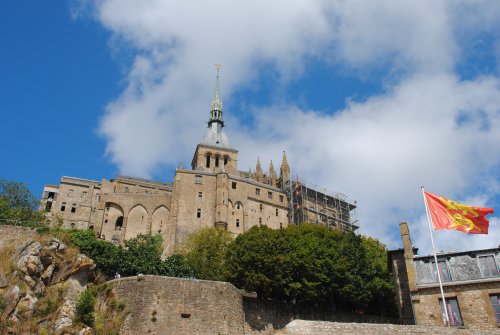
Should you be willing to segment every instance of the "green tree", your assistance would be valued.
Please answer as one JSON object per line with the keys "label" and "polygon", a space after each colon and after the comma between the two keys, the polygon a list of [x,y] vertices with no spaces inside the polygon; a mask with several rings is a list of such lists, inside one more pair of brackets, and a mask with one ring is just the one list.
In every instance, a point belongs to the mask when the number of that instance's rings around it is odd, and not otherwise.
{"label": "green tree", "polygon": [[206,228],[189,236],[186,245],[185,255],[187,263],[193,270],[196,277],[201,279],[212,280],[226,280],[226,253],[229,245],[233,240],[231,233],[223,229],[213,228]]}
{"label": "green tree", "polygon": [[329,229],[320,225],[309,224],[293,225],[281,230],[273,230],[267,227],[254,227],[244,234],[238,236],[228,249],[226,266],[228,272],[227,279],[239,288],[257,292],[260,298],[302,303],[334,304],[345,310],[359,309],[379,313],[380,309],[378,305],[385,298],[385,305],[391,305],[394,300],[391,292],[392,283],[388,274],[385,258],[385,248],[376,240],[364,238],[351,232],[345,232]]}
{"label": "green tree", "polygon": [[0,219],[4,220],[21,221],[36,221],[40,222],[44,220],[43,214],[37,211],[39,203],[37,199],[32,194],[28,188],[23,183],[5,180],[0,180]]}
{"label": "green tree", "polygon": [[166,276],[175,277],[182,277],[189,278],[194,276],[194,272],[192,268],[188,264],[184,256],[177,254],[173,254],[162,262],[160,266],[159,274]]}
{"label": "green tree", "polygon": [[121,264],[121,269],[120,273],[124,275],[136,275],[140,273],[145,274],[159,274],[162,261],[161,259],[162,247],[162,239],[161,235],[146,235],[140,234],[135,238],[125,241],[125,250]]}

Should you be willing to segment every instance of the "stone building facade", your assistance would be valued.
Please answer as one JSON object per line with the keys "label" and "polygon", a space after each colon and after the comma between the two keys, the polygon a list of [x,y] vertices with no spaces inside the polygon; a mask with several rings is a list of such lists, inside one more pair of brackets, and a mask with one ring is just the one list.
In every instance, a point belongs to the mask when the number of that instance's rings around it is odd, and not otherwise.
{"label": "stone building facade", "polygon": [[[195,149],[190,169],[178,168],[172,183],[168,183],[122,176],[109,180],[95,181],[63,176],[59,185],[49,185],[45,187],[40,208],[46,211],[48,216],[68,227],[80,229],[94,229],[101,238],[118,243],[143,233],[160,233],[163,238],[167,255],[190,234],[206,227],[220,227],[238,235],[257,225],[265,225],[275,229],[284,228],[291,223],[297,224],[306,221],[327,225],[338,229],[353,230],[357,229],[352,214],[357,205],[342,195],[315,191],[317,201],[299,202],[295,201],[298,190],[292,186],[298,183],[291,179],[290,167],[284,151],[278,175],[271,161],[268,173],[264,173],[258,158],[255,171],[238,171],[238,151],[233,147],[224,131],[222,104],[219,91],[219,75],[217,74],[215,94],[212,104],[206,133]],[[310,213],[299,220],[297,213]]]}
{"label": "stone building facade", "polygon": [[442,281],[447,311],[450,319],[450,325],[461,328],[478,329],[492,329],[500,327],[500,248],[496,248],[461,252],[441,253],[437,255],[438,263],[437,267],[433,255],[427,256],[416,256],[417,249],[412,246],[407,223],[401,223],[400,228],[404,249],[389,251],[388,258],[389,264],[396,286],[398,304],[401,322],[405,324],[415,324],[425,326],[441,326],[445,324],[444,310],[437,275],[438,267]]}

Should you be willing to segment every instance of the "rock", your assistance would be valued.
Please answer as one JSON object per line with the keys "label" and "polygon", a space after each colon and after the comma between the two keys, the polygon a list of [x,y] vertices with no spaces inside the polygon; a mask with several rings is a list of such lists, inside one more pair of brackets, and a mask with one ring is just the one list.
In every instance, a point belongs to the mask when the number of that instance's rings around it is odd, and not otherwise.
{"label": "rock", "polygon": [[54,271],[55,267],[54,264],[50,264],[42,273],[41,275],[41,279],[45,285],[48,285],[51,281]]}
{"label": "rock", "polygon": [[64,328],[72,326],[76,308],[76,302],[69,300],[65,300],[62,306],[58,309],[57,313],[57,317],[54,326],[54,333],[57,334],[62,333]]}
{"label": "rock", "polygon": [[89,277],[90,272],[95,269],[95,264],[92,259],[91,259],[85,255],[81,254],[76,257],[74,262],[65,261],[61,264],[59,269],[54,275],[51,281],[51,285],[59,282],[65,280],[71,276],[77,274],[81,274],[85,277]]}
{"label": "rock", "polygon": [[58,252],[64,252],[66,249],[66,247],[64,243],[63,243],[59,240],[55,238],[52,238],[50,242],[49,249],[53,249]]}
{"label": "rock", "polygon": [[37,298],[28,293],[24,296],[24,297],[20,299],[18,303],[15,311],[14,314],[17,318],[21,318],[26,319],[32,316],[36,303],[38,300]]}
{"label": "rock", "polygon": [[8,318],[8,317],[16,307],[20,297],[20,290],[18,286],[13,286],[7,293],[5,296],[5,306],[4,311],[2,317],[2,321]]}
{"label": "rock", "polygon": [[95,333],[92,328],[88,327],[84,328],[78,332],[78,335],[94,335]]}
{"label": "rock", "polygon": [[40,295],[44,293],[45,287],[44,283],[38,278],[36,277],[34,278],[28,275],[25,275],[23,279],[29,287],[31,292],[35,294],[36,295]]}
{"label": "rock", "polygon": [[23,279],[24,279],[25,283],[31,288],[34,288],[35,287],[37,283],[31,276],[27,275],[25,275]]}
{"label": "rock", "polygon": [[43,270],[43,266],[40,260],[40,251],[42,247],[39,242],[34,242],[30,240],[30,242],[22,250],[20,258],[17,263],[17,266],[19,270],[32,276],[36,276]]}
{"label": "rock", "polygon": [[7,275],[6,274],[2,274],[0,277],[0,288],[5,288],[7,287],[9,283],[9,279]]}
{"label": "rock", "polygon": [[65,252],[66,248],[67,248],[65,244],[61,242],[59,245],[58,249],[57,251],[62,253]]}
{"label": "rock", "polygon": [[49,266],[53,263],[53,258],[50,256],[46,255],[41,257],[40,258],[41,262],[44,267],[45,268]]}

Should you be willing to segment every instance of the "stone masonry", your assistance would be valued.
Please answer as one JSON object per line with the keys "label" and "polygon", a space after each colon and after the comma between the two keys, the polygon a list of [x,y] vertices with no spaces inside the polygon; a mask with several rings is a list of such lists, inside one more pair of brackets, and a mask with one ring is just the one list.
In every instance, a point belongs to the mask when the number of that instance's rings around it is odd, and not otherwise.
{"label": "stone masonry", "polygon": [[244,317],[241,294],[231,283],[153,276],[140,276],[119,279],[112,281],[117,297],[125,302],[130,307],[130,313],[125,322],[120,333],[121,335],[144,334],[158,335],[162,334],[181,335],[206,334],[223,335],[244,335]]}

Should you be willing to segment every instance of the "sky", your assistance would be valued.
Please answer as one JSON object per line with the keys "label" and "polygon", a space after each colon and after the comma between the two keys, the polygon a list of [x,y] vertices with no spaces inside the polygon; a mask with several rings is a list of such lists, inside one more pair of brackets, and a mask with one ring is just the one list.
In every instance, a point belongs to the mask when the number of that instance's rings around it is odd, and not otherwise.
{"label": "sky", "polygon": [[398,222],[408,222],[414,245],[427,255],[431,250],[421,186],[428,191],[470,205],[494,208],[488,235],[468,235],[454,231],[435,231],[437,250],[454,251],[497,247],[500,243],[500,1],[440,1],[354,0],[238,1],[108,0],[32,1],[1,1],[0,6],[0,178],[24,182],[38,198],[46,183],[58,184],[62,175],[98,180],[113,178],[120,174],[170,182],[179,163],[189,166],[195,147],[204,134],[215,83],[215,63],[221,64],[221,90],[226,131],[233,146],[239,150],[239,169],[254,169],[258,156],[265,170],[271,161],[278,167],[285,149],[293,175],[308,183],[347,195],[358,202],[359,233],[380,239],[390,248],[401,248]]}

